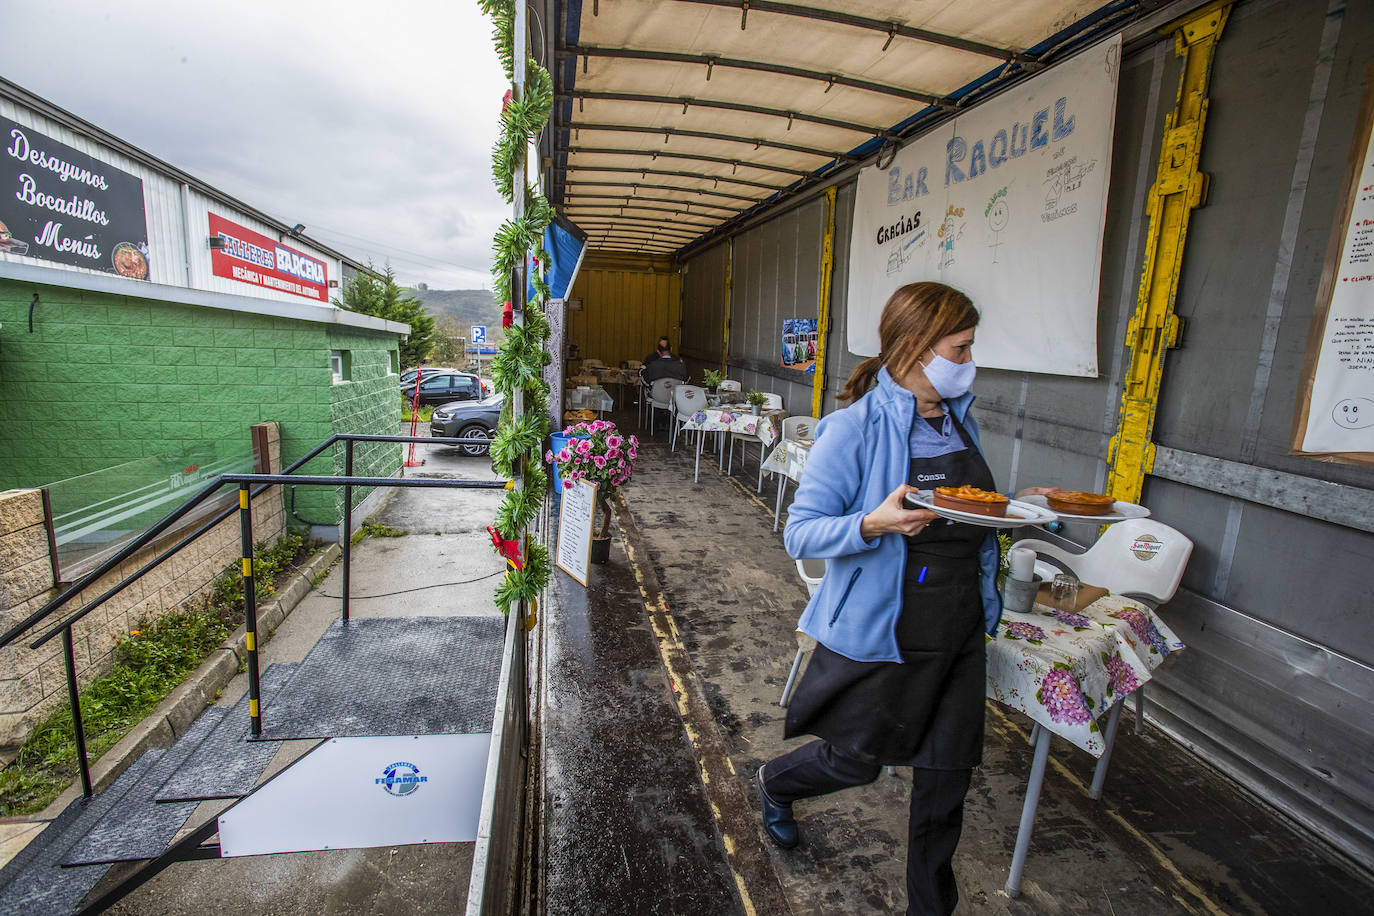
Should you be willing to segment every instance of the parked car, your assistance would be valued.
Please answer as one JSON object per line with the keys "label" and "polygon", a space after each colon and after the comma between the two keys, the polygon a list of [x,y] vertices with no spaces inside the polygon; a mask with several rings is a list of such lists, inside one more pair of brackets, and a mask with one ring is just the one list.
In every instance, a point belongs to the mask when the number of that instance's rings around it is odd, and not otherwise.
{"label": "parked car", "polygon": [[416,375],[422,371],[425,378],[433,375],[460,371],[451,367],[425,366],[406,370],[399,376],[401,389],[413,390]]}
{"label": "parked car", "polygon": [[[462,401],[442,404],[432,412],[430,431],[432,437],[443,437],[481,439],[489,439],[494,435],[499,423],[504,396],[498,393],[477,401]],[[488,454],[489,446],[485,444],[470,444],[458,446],[466,455],[481,456]]]}
{"label": "parked car", "polygon": [[[422,374],[419,387],[419,404],[424,405],[436,405],[454,401],[480,400],[489,393],[488,386],[474,374],[462,372],[450,371]],[[401,388],[401,394],[409,400],[415,391],[413,376],[411,386]]]}

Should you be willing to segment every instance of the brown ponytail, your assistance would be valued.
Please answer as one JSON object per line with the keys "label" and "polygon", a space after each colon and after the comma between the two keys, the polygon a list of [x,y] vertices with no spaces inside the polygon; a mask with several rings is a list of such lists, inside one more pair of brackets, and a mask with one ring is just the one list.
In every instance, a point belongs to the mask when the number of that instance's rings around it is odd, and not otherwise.
{"label": "brown ponytail", "polygon": [[880,355],[863,360],[853,371],[839,397],[851,403],[866,393],[875,383],[880,368],[886,364],[894,377],[904,377],[925,352],[944,337],[976,327],[980,316],[968,296],[952,287],[936,282],[918,282],[899,287],[887,300],[879,324]]}

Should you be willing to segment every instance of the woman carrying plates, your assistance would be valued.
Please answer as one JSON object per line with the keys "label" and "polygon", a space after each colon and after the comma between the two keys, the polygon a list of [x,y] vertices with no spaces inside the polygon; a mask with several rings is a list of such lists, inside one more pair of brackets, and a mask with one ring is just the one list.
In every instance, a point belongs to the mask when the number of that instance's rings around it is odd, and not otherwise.
{"label": "woman carrying plates", "polygon": [[[821,420],[805,476],[789,512],[784,541],[792,557],[827,559],[827,572],[797,626],[819,643],[787,711],[785,737],[809,734],[819,738],[762,766],[757,773],[765,830],[776,845],[791,849],[801,840],[791,806],[797,801],[872,782],[886,765],[913,766],[907,869],[908,913],[951,914],[959,898],[951,862],[961,832],[964,797],[982,753],[985,685],[984,633],[994,631],[1002,610],[995,584],[1000,558],[995,532],[988,528],[944,521],[931,510],[905,508],[906,493],[947,485],[995,489],[992,475],[980,452],[977,427],[969,413],[975,368],[971,352],[979,316],[968,296],[943,284],[928,282],[899,287],[886,303],[879,325],[881,354],[858,365],[840,398],[853,403]],[[1053,489],[1034,487],[1016,495],[1043,494]]]}

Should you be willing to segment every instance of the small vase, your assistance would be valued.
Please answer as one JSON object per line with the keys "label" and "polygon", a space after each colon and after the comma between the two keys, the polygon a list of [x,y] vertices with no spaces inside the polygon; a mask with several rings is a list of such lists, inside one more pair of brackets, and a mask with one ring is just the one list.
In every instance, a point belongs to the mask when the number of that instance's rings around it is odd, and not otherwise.
{"label": "small vase", "polygon": [[604,564],[609,561],[611,540],[611,537],[601,538],[593,537],[590,547],[590,562],[596,564]]}
{"label": "small vase", "polygon": [[761,411],[761,407],[759,405],[751,404],[750,406],[751,414],[756,417],[760,416]]}

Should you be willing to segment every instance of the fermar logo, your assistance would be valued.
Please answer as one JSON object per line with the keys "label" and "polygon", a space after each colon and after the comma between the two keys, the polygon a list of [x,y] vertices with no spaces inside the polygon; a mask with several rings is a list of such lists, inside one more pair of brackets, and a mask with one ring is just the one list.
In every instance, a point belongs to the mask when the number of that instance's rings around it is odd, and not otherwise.
{"label": "fermar logo", "polygon": [[1150,561],[1162,550],[1164,543],[1154,536],[1149,534],[1144,534],[1134,539],[1129,550],[1141,561]]}
{"label": "fermar logo", "polygon": [[382,776],[374,780],[374,784],[381,785],[388,794],[399,797],[407,796],[415,792],[421,784],[427,782],[428,777],[419,775],[418,769],[414,764],[407,762],[396,762],[385,767]]}

